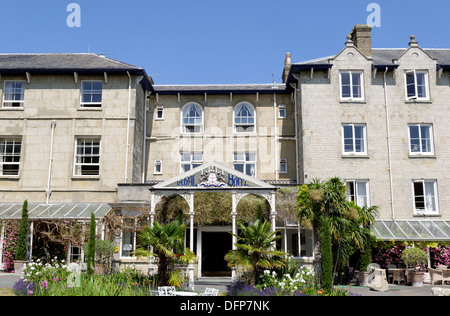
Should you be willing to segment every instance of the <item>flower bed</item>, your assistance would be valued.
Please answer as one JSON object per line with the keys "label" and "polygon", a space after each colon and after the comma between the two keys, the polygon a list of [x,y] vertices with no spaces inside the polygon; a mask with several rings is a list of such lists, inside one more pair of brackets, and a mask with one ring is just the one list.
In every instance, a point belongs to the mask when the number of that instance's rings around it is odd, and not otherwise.
{"label": "flower bed", "polygon": [[257,286],[249,285],[243,280],[238,280],[227,286],[227,292],[229,296],[350,296],[355,295],[344,289],[332,289],[331,291],[327,292],[322,289],[318,281],[312,272],[303,267],[300,267],[289,272],[291,273],[270,271],[266,270],[261,277],[261,282]]}
{"label": "flower bed", "polygon": [[15,284],[13,289],[15,294],[21,296],[149,296],[154,295],[154,280],[141,274],[134,269],[130,268],[126,268],[119,272],[103,275],[90,276],[75,269],[76,264],[65,265],[64,262],[59,263],[55,258],[51,263],[43,263],[38,260],[27,265],[24,270],[24,277]]}

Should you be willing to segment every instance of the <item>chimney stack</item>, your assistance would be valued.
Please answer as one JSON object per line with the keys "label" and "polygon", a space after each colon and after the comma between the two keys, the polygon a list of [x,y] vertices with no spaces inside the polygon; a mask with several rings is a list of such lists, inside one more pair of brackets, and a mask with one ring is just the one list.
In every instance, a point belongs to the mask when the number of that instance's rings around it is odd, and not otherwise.
{"label": "chimney stack", "polygon": [[370,25],[358,24],[360,25],[355,25],[351,34],[351,39],[356,47],[362,52],[365,56],[370,57],[372,56],[371,33],[372,28]]}
{"label": "chimney stack", "polygon": [[286,53],[284,64],[284,68],[282,78],[283,76],[283,82],[286,83],[288,78],[286,77],[288,77],[291,66],[291,53],[287,52],[289,53]]}

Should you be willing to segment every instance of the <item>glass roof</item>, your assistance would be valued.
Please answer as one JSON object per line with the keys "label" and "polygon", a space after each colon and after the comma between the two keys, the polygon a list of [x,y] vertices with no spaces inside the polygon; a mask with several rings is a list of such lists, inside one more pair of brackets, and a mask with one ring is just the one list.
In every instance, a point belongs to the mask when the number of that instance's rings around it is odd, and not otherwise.
{"label": "glass roof", "polygon": [[[96,219],[100,219],[106,216],[112,208],[107,204],[52,204],[48,205],[44,204],[36,204],[28,203],[28,215],[30,220],[43,219],[73,219],[86,220],[90,219],[92,213],[94,213]],[[13,220],[21,218],[22,208],[23,204],[0,204],[0,220]]]}
{"label": "glass roof", "polygon": [[434,220],[405,220],[401,221],[383,220],[377,220],[372,228],[372,232],[378,239],[387,240],[407,240],[422,241],[420,240],[429,241],[441,241],[450,240],[450,221]]}

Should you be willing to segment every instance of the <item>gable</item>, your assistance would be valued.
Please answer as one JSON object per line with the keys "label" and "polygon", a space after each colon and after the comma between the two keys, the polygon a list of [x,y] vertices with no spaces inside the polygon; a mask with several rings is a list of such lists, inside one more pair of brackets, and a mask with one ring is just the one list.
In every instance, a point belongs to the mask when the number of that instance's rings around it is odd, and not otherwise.
{"label": "gable", "polygon": [[253,188],[276,189],[275,187],[271,185],[235,170],[216,163],[208,163],[203,165],[178,176],[158,184],[153,187],[156,189],[173,188],[184,189],[209,189],[244,188],[255,189]]}

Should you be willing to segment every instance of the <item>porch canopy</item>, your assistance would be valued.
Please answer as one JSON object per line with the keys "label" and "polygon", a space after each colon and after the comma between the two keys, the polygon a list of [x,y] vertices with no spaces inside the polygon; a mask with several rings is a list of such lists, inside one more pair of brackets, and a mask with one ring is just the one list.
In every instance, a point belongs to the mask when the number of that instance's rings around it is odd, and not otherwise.
{"label": "porch canopy", "polygon": [[[28,214],[29,220],[44,220],[55,219],[78,220],[90,220],[91,214],[93,212],[97,220],[104,218],[108,214],[111,209],[110,205],[106,204],[42,204],[28,203]],[[19,220],[21,219],[23,203],[12,203],[10,204],[0,204],[0,221],[7,220]]]}
{"label": "porch canopy", "polygon": [[422,220],[418,219],[416,220],[377,220],[372,228],[372,232],[377,238],[382,240],[405,241],[450,241],[450,221],[438,220]]}
{"label": "porch canopy", "polygon": [[[236,249],[235,243],[237,242],[236,236],[237,232],[236,218],[237,214],[237,206],[240,200],[245,196],[249,194],[253,194],[258,195],[266,199],[270,205],[271,210],[270,214],[272,226],[272,231],[275,231],[275,222],[276,216],[275,199],[277,188],[274,186],[265,182],[214,162],[205,164],[173,178],[155,185],[149,189],[151,193],[151,199],[150,203],[151,207],[150,215],[151,223],[154,223],[156,205],[160,201],[162,197],[177,194],[181,196],[187,201],[190,210],[189,214],[190,218],[190,246],[192,252],[194,241],[194,218],[195,214],[194,203],[194,192],[230,192],[232,195],[232,207],[231,211],[232,221],[232,248]],[[232,272],[234,278],[235,271]]]}

